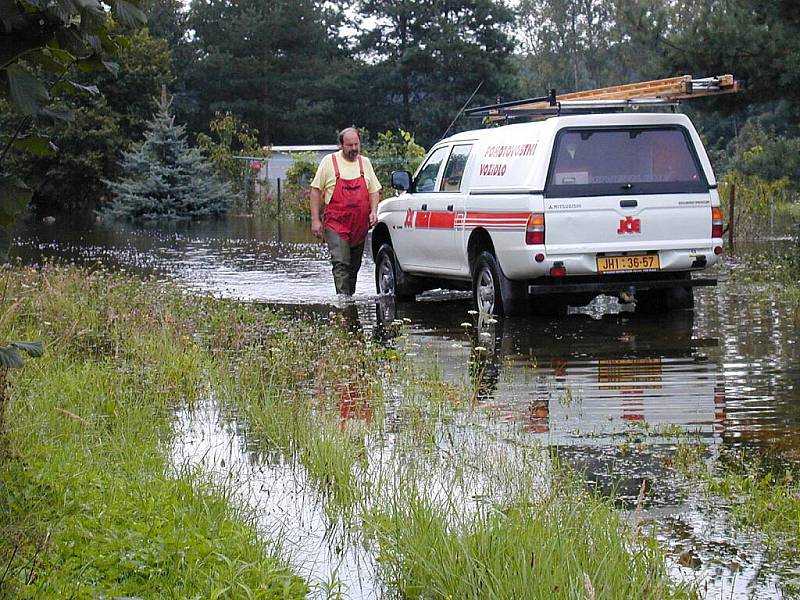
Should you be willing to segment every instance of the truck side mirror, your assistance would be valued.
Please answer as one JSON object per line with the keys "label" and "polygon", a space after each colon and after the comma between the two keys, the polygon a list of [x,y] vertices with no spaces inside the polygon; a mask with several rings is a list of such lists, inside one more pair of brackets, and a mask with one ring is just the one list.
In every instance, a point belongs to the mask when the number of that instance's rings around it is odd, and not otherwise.
{"label": "truck side mirror", "polygon": [[409,171],[400,170],[391,172],[391,184],[394,189],[404,191],[410,190],[411,186],[411,174]]}

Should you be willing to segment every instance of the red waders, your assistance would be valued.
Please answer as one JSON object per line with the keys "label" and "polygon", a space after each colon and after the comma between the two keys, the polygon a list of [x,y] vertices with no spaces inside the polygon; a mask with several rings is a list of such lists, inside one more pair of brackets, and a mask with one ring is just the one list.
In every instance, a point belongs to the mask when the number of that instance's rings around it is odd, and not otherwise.
{"label": "red waders", "polygon": [[369,215],[370,211],[369,194],[364,174],[362,158],[358,156],[360,175],[357,179],[341,179],[336,157],[332,156],[333,165],[336,178],[336,183],[330,202],[326,205],[324,215],[324,235],[331,254],[333,276],[337,293],[351,295],[355,292],[357,274],[360,269],[365,240],[369,227]]}

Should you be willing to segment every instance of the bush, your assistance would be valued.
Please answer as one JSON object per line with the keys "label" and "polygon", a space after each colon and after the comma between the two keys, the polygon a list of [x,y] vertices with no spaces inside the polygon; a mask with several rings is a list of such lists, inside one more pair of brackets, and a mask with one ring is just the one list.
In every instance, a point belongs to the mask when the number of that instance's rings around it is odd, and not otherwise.
{"label": "bush", "polygon": [[727,212],[727,219],[730,223],[730,196],[732,185],[736,190],[734,225],[735,238],[755,239],[771,233],[768,229],[770,218],[776,215],[790,213],[797,200],[796,194],[792,193],[790,181],[788,177],[770,181],[754,175],[748,175],[734,171],[725,175],[720,182],[720,193],[723,210]]}
{"label": "bush", "polygon": [[[212,136],[201,133],[197,135],[197,143],[207,154],[216,174],[228,183],[237,200],[235,208],[240,211],[251,212],[256,196],[256,175],[245,178],[245,169],[251,168],[252,163],[237,157],[237,155],[261,158],[268,158],[271,152],[268,147],[258,146],[258,130],[241,121],[237,116],[229,112],[217,112],[209,125]],[[259,181],[263,189],[266,182]],[[246,180],[248,189],[243,189]]]}
{"label": "bush", "polygon": [[389,130],[383,133],[379,133],[376,143],[367,142],[364,152],[371,160],[377,176],[383,188],[383,196],[393,196],[394,192],[391,187],[391,172],[395,170],[408,170],[413,172],[420,164],[426,153],[425,149],[414,141],[414,135],[399,128],[397,131]]}
{"label": "bush", "polygon": [[293,220],[310,220],[310,184],[316,172],[318,164],[316,155],[312,152],[292,153],[293,163],[287,171],[286,180],[282,182],[279,200],[277,187],[273,189],[259,202],[257,212],[261,217],[278,218],[285,218]]}

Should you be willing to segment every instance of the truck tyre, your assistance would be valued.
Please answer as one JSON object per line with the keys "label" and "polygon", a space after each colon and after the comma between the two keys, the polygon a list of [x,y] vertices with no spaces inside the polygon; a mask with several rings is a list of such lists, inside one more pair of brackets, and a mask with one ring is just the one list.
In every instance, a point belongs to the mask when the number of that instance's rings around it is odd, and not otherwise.
{"label": "truck tyre", "polygon": [[491,253],[484,251],[478,255],[473,272],[473,299],[476,310],[480,313],[504,315],[498,268],[495,258]]}
{"label": "truck tyre", "polygon": [[414,300],[416,292],[413,282],[402,270],[397,261],[393,248],[390,244],[383,244],[376,255],[375,264],[375,270],[376,290],[379,295],[392,296],[399,300]]}
{"label": "truck tyre", "polygon": [[492,252],[484,251],[479,254],[472,271],[473,275],[473,303],[478,312],[503,316],[518,316],[527,315],[529,308],[529,303],[525,283],[508,279],[501,270]]}

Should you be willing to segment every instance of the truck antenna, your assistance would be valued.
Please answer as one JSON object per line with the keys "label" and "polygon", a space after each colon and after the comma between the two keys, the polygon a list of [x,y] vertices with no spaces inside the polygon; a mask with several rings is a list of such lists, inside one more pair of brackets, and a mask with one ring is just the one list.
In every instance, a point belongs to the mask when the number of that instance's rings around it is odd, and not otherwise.
{"label": "truck antenna", "polygon": [[461,115],[477,93],[485,81],[481,80],[466,102],[464,104],[458,112],[455,117],[451,122],[447,129],[444,133],[439,139],[444,139],[447,135],[457,120]]}

